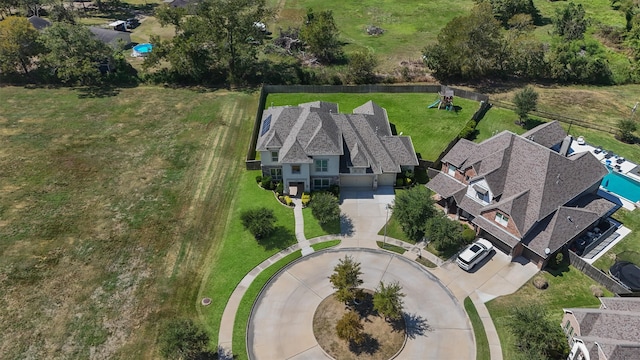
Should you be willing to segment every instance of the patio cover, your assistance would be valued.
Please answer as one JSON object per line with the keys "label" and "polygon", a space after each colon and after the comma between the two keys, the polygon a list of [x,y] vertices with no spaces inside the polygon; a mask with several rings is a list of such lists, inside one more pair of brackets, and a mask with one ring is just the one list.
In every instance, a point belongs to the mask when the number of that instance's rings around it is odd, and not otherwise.
{"label": "patio cover", "polygon": [[443,173],[439,173],[429,181],[426,185],[431,190],[445,198],[451,197],[456,193],[466,188],[466,185],[451,177]]}

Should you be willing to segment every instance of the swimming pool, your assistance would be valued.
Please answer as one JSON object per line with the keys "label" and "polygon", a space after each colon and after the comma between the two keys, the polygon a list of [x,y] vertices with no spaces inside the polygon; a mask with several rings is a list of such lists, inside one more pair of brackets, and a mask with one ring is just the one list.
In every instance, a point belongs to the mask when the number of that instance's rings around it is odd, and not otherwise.
{"label": "swimming pool", "polygon": [[153,46],[149,43],[143,43],[137,45],[133,47],[132,56],[136,57],[141,56],[145,56],[152,51]]}
{"label": "swimming pool", "polygon": [[600,185],[607,190],[631,201],[634,202],[640,201],[640,182],[634,180],[622,174],[615,172],[610,171],[609,174],[604,177]]}

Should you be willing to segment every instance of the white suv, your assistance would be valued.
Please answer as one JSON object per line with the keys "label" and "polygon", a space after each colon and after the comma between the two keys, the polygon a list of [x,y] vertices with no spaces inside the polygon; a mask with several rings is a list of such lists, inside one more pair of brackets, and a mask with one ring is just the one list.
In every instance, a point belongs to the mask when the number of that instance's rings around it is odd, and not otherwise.
{"label": "white suv", "polygon": [[460,268],[467,271],[471,270],[474,266],[487,256],[493,249],[493,245],[486,239],[481,238],[476,241],[470,245],[463,251],[461,252],[456,261]]}

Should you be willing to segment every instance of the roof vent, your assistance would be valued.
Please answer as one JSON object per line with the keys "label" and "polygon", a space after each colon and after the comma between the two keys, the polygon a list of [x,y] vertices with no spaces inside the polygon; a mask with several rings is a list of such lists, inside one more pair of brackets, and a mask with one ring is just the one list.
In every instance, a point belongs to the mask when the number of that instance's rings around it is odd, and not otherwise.
{"label": "roof vent", "polygon": [[571,216],[567,216],[567,220],[570,222],[573,222],[573,218],[572,220]]}

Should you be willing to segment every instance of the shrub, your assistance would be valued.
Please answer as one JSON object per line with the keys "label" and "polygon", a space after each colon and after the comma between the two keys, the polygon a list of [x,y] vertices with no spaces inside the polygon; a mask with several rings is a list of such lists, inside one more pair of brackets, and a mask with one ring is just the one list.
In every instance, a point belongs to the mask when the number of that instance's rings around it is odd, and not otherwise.
{"label": "shrub", "polygon": [[159,337],[161,355],[166,358],[186,358],[184,359],[198,358],[203,355],[206,351],[209,340],[207,333],[197,326],[189,319],[174,319],[165,324],[164,328]]}
{"label": "shrub", "polygon": [[403,178],[399,178],[396,180],[396,184],[399,188],[400,187],[404,186],[404,180]]}
{"label": "shrub", "polygon": [[316,219],[322,224],[326,224],[334,220],[338,220],[340,216],[340,212],[339,203],[338,199],[330,193],[326,192],[320,192],[314,194],[313,199],[310,206],[313,214]]}
{"label": "shrub", "polygon": [[328,191],[333,194],[336,198],[339,198],[340,196],[340,189],[338,185],[334,184],[329,187]]}
{"label": "shrub", "polygon": [[241,215],[241,219],[243,226],[253,234],[256,239],[264,238],[273,232],[275,228],[274,224],[276,220],[273,210],[263,207],[245,210]]}
{"label": "shrub", "polygon": [[468,139],[472,139],[475,134],[477,123],[476,121],[472,120],[467,123],[467,124],[461,131],[458,136],[460,138]]}
{"label": "shrub", "polygon": [[303,193],[301,199],[302,204],[306,207],[310,201],[311,199],[310,195],[307,193]]}
{"label": "shrub", "polygon": [[465,243],[470,243],[475,239],[476,235],[475,231],[472,229],[466,226],[465,225],[461,235],[462,239]]}
{"label": "shrub", "polygon": [[537,276],[532,280],[533,284],[537,289],[541,289],[542,290],[548,288],[548,281],[542,276]]}
{"label": "shrub", "polygon": [[278,182],[280,183],[277,183],[275,190],[278,195],[282,195],[284,187],[282,182]]}
{"label": "shrub", "polygon": [[285,204],[285,200],[283,195],[279,195],[278,198],[278,199],[281,203]]}
{"label": "shrub", "polygon": [[604,296],[604,291],[599,286],[595,285],[591,285],[590,288],[591,291],[594,296],[599,298]]}
{"label": "shrub", "polygon": [[407,178],[405,179],[406,185],[407,186],[411,186],[412,182],[412,179],[411,178]]}
{"label": "shrub", "polygon": [[291,206],[293,203],[292,199],[288,196],[284,196],[285,203],[287,206]]}
{"label": "shrub", "polygon": [[272,178],[269,176],[262,178],[261,186],[265,189],[270,190],[274,189],[273,188]]}
{"label": "shrub", "polygon": [[449,218],[443,215],[439,215],[428,219],[425,226],[425,234],[430,240],[438,251],[441,251],[458,247],[462,245],[462,231],[461,226],[458,222],[450,220]]}
{"label": "shrub", "polygon": [[257,183],[261,183],[262,181],[262,177],[263,176],[260,175],[256,176],[256,181]]}

